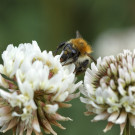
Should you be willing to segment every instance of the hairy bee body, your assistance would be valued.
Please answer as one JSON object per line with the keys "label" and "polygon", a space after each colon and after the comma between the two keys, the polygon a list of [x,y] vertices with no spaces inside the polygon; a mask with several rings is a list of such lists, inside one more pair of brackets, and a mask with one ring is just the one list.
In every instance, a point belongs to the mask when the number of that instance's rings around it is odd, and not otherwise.
{"label": "hairy bee body", "polygon": [[75,65],[75,73],[77,74],[81,74],[79,73],[85,72],[88,67],[90,63],[90,58],[87,56],[79,56],[78,60],[74,63]]}
{"label": "hairy bee body", "polygon": [[91,48],[83,38],[78,38],[74,39],[71,39],[70,41],[72,44],[74,48],[78,49],[81,55],[86,55],[86,53],[91,53],[92,51],[92,49]]}
{"label": "hairy bee body", "polygon": [[64,66],[65,65],[73,63],[75,64],[75,73],[77,74],[81,74],[79,73],[86,72],[84,71],[88,68],[90,61],[91,57],[90,56],[90,52],[91,54],[92,50],[90,46],[80,35],[78,31],[77,34],[77,35],[75,39],[71,39],[68,41],[60,44],[55,52],[56,54],[58,50],[62,48],[61,58],[60,59]]}

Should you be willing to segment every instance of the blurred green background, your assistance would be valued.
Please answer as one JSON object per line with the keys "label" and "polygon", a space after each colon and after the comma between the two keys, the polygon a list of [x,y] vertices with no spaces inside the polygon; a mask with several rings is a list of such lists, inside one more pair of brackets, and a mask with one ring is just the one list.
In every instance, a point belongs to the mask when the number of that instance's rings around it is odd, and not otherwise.
{"label": "blurred green background", "polygon": [[[37,41],[42,50],[55,50],[57,45],[62,42],[75,37],[75,31],[78,29],[83,36],[92,46],[94,53],[92,54],[95,58],[99,56],[96,50],[99,47],[95,43],[97,39],[101,34],[110,29],[117,29],[121,30],[130,28],[135,26],[135,0],[52,0],[0,0],[0,52],[1,54],[8,44],[13,44],[17,47],[19,43],[31,43],[33,39]],[[108,122],[104,122],[90,123],[93,116],[89,117],[84,116],[83,113],[86,109],[84,104],[80,103],[79,99],[76,99],[71,102],[74,105],[68,109],[64,109],[60,110],[60,113],[65,116],[69,116],[75,121],[71,122],[61,122],[67,129],[65,130],[61,130],[55,127],[55,131],[60,135],[103,135],[104,133],[102,131]],[[113,127],[111,131],[105,133],[105,135],[119,135],[119,125]],[[79,77],[83,80],[83,75]],[[6,135],[11,134],[9,131]],[[111,45],[110,48],[111,51]]]}

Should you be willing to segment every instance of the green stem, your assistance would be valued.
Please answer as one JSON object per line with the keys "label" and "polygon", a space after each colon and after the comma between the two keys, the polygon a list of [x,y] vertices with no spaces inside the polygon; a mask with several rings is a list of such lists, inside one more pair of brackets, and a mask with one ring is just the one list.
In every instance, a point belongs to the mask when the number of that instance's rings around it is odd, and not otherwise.
{"label": "green stem", "polygon": [[124,130],[123,135],[130,135],[130,123],[128,118],[127,121],[126,126]]}

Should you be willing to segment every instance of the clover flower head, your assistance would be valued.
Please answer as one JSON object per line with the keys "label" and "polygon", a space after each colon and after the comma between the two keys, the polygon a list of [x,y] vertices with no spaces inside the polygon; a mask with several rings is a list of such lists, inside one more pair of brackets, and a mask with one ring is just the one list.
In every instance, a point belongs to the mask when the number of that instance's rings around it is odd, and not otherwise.
{"label": "clover flower head", "polygon": [[0,120],[1,118],[0,126],[2,127],[0,131],[5,132],[8,130],[13,128],[14,133],[17,135],[21,135],[24,133],[31,135],[33,131],[37,135],[41,134],[41,126],[46,133],[51,133],[56,135],[56,132],[52,129],[51,124],[55,125],[62,129],[65,129],[61,124],[56,121],[63,121],[72,120],[68,117],[62,116],[57,112],[59,108],[64,107],[68,107],[72,106],[63,102],[69,101],[79,96],[79,93],[76,93],[76,90],[81,86],[82,82],[75,83],[76,78],[74,72],[73,74],[75,68],[74,64],[66,66],[62,66],[60,62],[60,56],[58,55],[54,57],[52,53],[53,52],[41,51],[36,41],[33,41],[32,44],[21,44],[17,47],[12,46],[14,45],[9,45],[2,55],[3,62],[0,66],[0,97],[1,95],[0,102]]}
{"label": "clover flower head", "polygon": [[96,114],[96,115],[92,121],[107,120],[108,124],[104,130],[104,132],[110,130],[114,123],[115,124],[119,124],[121,129],[121,133],[119,134],[122,134],[125,127],[127,121],[130,121],[131,125],[135,127],[135,78],[135,50],[132,52],[128,50],[124,50],[123,53],[121,53],[116,56],[107,56],[102,59],[100,58],[97,59],[97,63],[91,63],[91,67],[90,69],[88,68],[85,74],[84,81],[84,87],[81,88],[81,91],[84,96],[80,98],[83,103],[86,103],[86,107],[88,111],[84,114],[88,115],[92,114]]}

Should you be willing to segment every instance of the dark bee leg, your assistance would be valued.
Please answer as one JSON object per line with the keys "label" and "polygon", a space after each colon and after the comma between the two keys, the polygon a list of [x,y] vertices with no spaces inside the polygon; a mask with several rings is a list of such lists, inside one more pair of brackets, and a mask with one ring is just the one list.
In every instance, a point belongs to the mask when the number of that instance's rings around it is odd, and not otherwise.
{"label": "dark bee leg", "polygon": [[60,49],[65,45],[65,42],[61,43],[53,53],[54,55],[55,56]]}
{"label": "dark bee leg", "polygon": [[87,69],[89,62],[89,60],[85,60],[84,62],[80,63],[80,66],[75,69],[75,72],[77,75],[83,72],[85,72],[86,68]]}
{"label": "dark bee leg", "polygon": [[75,55],[74,56],[72,59],[72,61],[71,61],[67,63],[66,64],[67,60],[64,64],[65,65],[72,64],[73,63],[77,61],[75,60],[77,60],[79,56],[79,52]]}
{"label": "dark bee leg", "polygon": [[68,59],[64,62],[63,66],[68,65],[67,63],[66,63],[69,58],[69,54],[67,58]]}
{"label": "dark bee leg", "polygon": [[78,59],[73,59],[73,60],[67,63],[66,62],[68,61],[65,62],[63,66],[68,65],[73,63]]}

